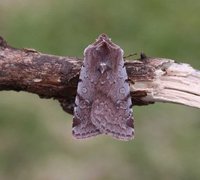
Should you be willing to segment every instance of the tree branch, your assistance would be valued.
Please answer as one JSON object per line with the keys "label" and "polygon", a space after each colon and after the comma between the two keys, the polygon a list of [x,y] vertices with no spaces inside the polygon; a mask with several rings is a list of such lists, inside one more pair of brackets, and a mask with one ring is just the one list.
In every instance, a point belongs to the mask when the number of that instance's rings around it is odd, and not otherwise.
{"label": "tree branch", "polygon": [[[72,113],[73,109],[73,105],[75,97],[79,74],[82,63],[81,59],[70,57],[64,57],[44,54],[32,49],[17,49],[8,45],[4,39],[0,37],[0,90],[5,90],[24,91],[37,94],[42,98],[53,98],[59,101],[66,112]],[[134,105],[144,105],[156,102],[163,102],[184,104],[185,105],[200,108],[200,71],[193,69],[190,65],[177,63],[173,60],[161,58],[150,58],[142,54],[140,60],[125,61],[127,62],[125,64],[130,81],[131,91],[131,95]]]}

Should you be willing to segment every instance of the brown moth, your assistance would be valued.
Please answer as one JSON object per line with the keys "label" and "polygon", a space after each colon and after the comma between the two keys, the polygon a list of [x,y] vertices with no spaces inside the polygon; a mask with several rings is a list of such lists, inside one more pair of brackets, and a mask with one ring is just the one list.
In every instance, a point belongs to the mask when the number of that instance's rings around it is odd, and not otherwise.
{"label": "brown moth", "polygon": [[131,140],[134,136],[134,130],[132,112],[132,104],[130,94],[130,89],[128,81],[127,73],[124,64],[123,55],[123,51],[118,45],[114,44],[108,36],[102,33],[95,42],[87,47],[84,52],[84,58],[83,65],[81,69],[77,92],[77,95],[75,100],[75,104],[73,122],[73,136],[79,139],[86,138],[100,134],[106,134],[110,135],[115,138],[121,140]]}

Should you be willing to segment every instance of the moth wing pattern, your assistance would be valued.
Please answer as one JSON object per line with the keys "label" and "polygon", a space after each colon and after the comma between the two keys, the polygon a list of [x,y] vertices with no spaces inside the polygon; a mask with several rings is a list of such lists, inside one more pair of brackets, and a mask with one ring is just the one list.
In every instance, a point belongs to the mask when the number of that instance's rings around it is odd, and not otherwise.
{"label": "moth wing pattern", "polygon": [[90,117],[90,113],[91,111],[89,106],[87,106],[87,104],[84,99],[82,99],[79,97],[76,98],[76,103],[80,105],[81,103],[81,107],[75,108],[74,112],[73,123],[73,128],[72,132],[74,136],[78,139],[87,138],[93,136],[97,136],[95,135],[102,134],[100,132],[92,122],[91,123]]}
{"label": "moth wing pattern", "polygon": [[91,105],[93,90],[92,84],[89,79],[90,75],[90,74],[88,71],[88,66],[86,62],[84,60],[81,70],[78,86],[76,99],[75,100],[75,104],[73,122],[73,127],[72,132],[73,136],[77,138],[78,139],[89,138],[87,137],[95,136],[99,134],[101,134],[99,130],[91,121],[90,115],[91,113]]}
{"label": "moth wing pattern", "polygon": [[123,50],[109,39],[107,35],[102,34],[95,42],[87,47],[84,52],[84,58],[83,65],[81,69],[76,98],[75,103],[73,123],[73,135],[77,138],[85,138],[93,136],[100,134],[107,134],[117,139],[126,141],[132,139],[134,136],[134,132],[132,112],[132,104],[130,96],[130,88],[127,79],[127,75],[126,70],[124,65],[123,54]]}
{"label": "moth wing pattern", "polygon": [[[122,56],[118,65],[117,72],[112,71],[104,75],[106,76],[99,79],[99,86],[95,96],[94,101],[92,105],[91,116],[92,121],[95,126],[99,128],[101,133],[110,135],[117,139],[123,140],[128,141],[126,140],[131,140],[134,136],[134,129],[133,122],[134,120],[132,116],[132,104],[130,96],[130,88],[128,83],[126,70],[124,66],[124,62],[122,58],[123,56],[122,52],[119,51],[118,54]],[[105,83],[104,79],[108,79]],[[109,89],[109,91],[106,90]]]}

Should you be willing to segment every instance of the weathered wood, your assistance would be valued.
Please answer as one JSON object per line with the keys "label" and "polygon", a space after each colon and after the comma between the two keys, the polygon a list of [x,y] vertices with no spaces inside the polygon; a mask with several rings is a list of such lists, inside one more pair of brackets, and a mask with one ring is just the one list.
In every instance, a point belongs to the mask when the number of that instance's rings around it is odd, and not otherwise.
{"label": "weathered wood", "polygon": [[[44,54],[32,49],[17,49],[8,45],[4,39],[0,37],[0,90],[5,90],[24,91],[37,94],[42,98],[53,98],[58,100],[66,112],[72,113],[73,105],[77,87],[80,68],[82,64],[82,60],[74,57],[64,57]],[[178,64],[173,60],[161,58],[150,58],[142,54],[140,60],[125,61],[127,62],[125,64],[130,81],[131,93],[134,105],[144,105],[156,102],[164,102],[184,104],[185,105],[200,108],[200,71],[193,69],[189,64]]]}

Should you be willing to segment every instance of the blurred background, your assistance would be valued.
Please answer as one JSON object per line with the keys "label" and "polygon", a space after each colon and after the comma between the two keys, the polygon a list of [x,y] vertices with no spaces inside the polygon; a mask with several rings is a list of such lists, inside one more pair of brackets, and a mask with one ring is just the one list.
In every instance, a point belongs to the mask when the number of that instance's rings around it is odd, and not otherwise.
{"label": "blurred background", "polygon": [[[71,134],[72,116],[64,112],[57,101],[41,99],[35,94],[0,91],[0,180],[105,180],[141,180],[145,179],[152,180],[158,179],[167,180],[177,180],[200,179],[200,109],[186,107],[179,105],[158,103],[144,107],[134,107],[136,135],[135,140],[128,142],[120,142],[106,136],[100,136],[85,140],[75,140]],[[44,53],[66,56],[73,56],[82,57],[83,51],[86,46],[95,40],[100,33],[107,33],[115,43],[119,44],[124,50],[126,55],[136,52],[144,52],[149,56],[164,57],[191,64],[195,69],[200,69],[200,35],[200,0],[170,0],[166,1],[156,0],[59,0],[14,0],[0,0],[0,33],[12,46],[20,48],[24,47],[36,49]]]}

